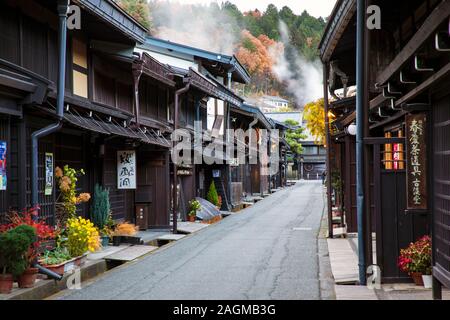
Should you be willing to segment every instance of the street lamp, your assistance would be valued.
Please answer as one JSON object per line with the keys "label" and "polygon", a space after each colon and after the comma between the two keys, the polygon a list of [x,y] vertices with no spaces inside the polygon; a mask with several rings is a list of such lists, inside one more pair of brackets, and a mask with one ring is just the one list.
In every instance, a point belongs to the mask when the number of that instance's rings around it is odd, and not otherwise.
{"label": "street lamp", "polygon": [[354,123],[350,124],[347,128],[347,133],[353,136],[356,136],[357,130],[357,125]]}

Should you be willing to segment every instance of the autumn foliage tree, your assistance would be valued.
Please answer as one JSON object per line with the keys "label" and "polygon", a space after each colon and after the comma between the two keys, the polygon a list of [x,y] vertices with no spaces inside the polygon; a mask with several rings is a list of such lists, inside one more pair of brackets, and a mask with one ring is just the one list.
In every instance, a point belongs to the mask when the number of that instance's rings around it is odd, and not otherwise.
{"label": "autumn foliage tree", "polygon": [[237,48],[236,55],[238,59],[248,70],[252,78],[252,83],[256,92],[261,91],[268,93],[270,88],[272,88],[275,81],[275,76],[273,75],[274,53],[282,53],[284,49],[282,44],[271,39],[265,35],[260,35],[257,37],[253,36],[248,30],[243,30],[241,34],[241,40]]}
{"label": "autumn foliage tree", "polygon": [[306,120],[306,124],[307,128],[315,139],[316,144],[325,144],[325,119],[324,98],[319,99],[319,100],[306,104],[304,108],[304,119]]}
{"label": "autumn foliage tree", "polygon": [[153,27],[151,22],[149,8],[148,4],[146,0],[116,0],[117,4],[128,13],[136,20],[149,30]]}

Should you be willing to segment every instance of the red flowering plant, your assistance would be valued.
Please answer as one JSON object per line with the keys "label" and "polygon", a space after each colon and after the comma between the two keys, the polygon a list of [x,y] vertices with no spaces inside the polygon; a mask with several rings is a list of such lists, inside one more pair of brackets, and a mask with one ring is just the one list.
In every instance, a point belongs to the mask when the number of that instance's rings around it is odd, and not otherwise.
{"label": "red flowering plant", "polygon": [[39,253],[39,249],[44,241],[51,240],[56,237],[56,232],[54,228],[38,217],[38,207],[34,207],[32,208],[26,209],[21,212],[14,211],[10,211],[7,216],[8,223],[0,225],[0,232],[5,232],[18,226],[23,225],[27,225],[33,227],[36,231],[37,239],[29,249],[27,255],[27,259],[30,265],[35,261]]}
{"label": "red flowering plant", "polygon": [[400,270],[410,275],[414,273],[419,273],[425,275],[431,275],[432,269],[431,259],[432,257],[431,238],[428,236],[424,236],[417,241],[410,244],[406,249],[401,249],[399,258],[398,259],[398,266]]}

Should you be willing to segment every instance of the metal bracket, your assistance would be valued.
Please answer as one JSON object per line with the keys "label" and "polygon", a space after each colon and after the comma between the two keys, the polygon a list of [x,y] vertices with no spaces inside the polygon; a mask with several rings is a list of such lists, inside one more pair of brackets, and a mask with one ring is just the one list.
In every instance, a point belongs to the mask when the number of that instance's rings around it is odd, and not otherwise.
{"label": "metal bracket", "polygon": [[408,80],[407,81],[404,75],[403,71],[401,71],[400,74],[400,83],[405,84],[415,84],[418,82]]}
{"label": "metal bracket", "polygon": [[[449,40],[450,36],[448,32],[444,32],[440,31],[442,32],[437,32],[435,36],[435,49],[440,52],[449,52],[450,50],[450,45]],[[443,43],[447,45],[447,47],[441,45]]]}
{"label": "metal bracket", "polygon": [[377,123],[377,121],[373,120],[370,114],[368,119],[369,123]]}
{"label": "metal bracket", "polygon": [[393,87],[390,82],[388,82],[388,86],[387,90],[389,94],[398,95],[402,95],[402,93],[394,90],[397,90],[394,88]]}
{"label": "metal bracket", "polygon": [[391,116],[388,115],[384,115],[382,112],[382,108],[380,106],[378,109],[378,113],[379,117],[383,118],[387,118]]}
{"label": "metal bracket", "polygon": [[378,84],[380,83],[375,83],[375,88],[378,89],[386,88],[388,86],[386,84],[382,85]]}
{"label": "metal bracket", "polygon": [[399,111],[403,109],[401,108],[399,108],[395,106],[395,100],[393,99],[391,99],[390,104],[390,108],[395,111]]}
{"label": "metal bracket", "polygon": [[415,66],[415,70],[419,72],[432,72],[435,70],[432,68],[428,68],[420,66],[419,58],[418,55],[416,55],[414,60]]}
{"label": "metal bracket", "polygon": [[397,97],[389,95],[388,89],[389,88],[385,87],[383,89],[383,97],[387,99],[394,99]]}

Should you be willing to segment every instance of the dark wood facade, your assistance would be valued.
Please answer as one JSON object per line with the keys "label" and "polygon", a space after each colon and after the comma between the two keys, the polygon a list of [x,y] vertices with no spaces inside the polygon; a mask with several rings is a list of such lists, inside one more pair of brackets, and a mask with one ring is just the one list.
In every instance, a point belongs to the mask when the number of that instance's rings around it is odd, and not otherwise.
{"label": "dark wood facade", "polygon": [[[128,16],[112,2],[108,0],[109,11],[101,18],[96,10],[104,9],[92,7],[90,1],[82,1],[82,30],[68,31],[67,46],[65,108],[63,130],[39,140],[39,193],[40,215],[53,222],[57,192],[54,188],[51,196],[44,195],[44,158],[46,151],[54,154],[55,166],[68,165],[77,169],[84,169],[87,173],[78,181],[79,191],[92,192],[95,184],[99,183],[109,188],[113,219],[135,221],[135,212],[137,205],[148,205],[148,221],[142,228],[168,228],[170,212],[169,146],[168,137],[171,131],[173,91],[175,85],[164,66],[146,56],[133,55],[135,44],[145,38],[146,30]],[[57,63],[57,24],[56,1],[5,1],[0,4],[1,43],[0,48],[0,73],[6,80],[12,77],[15,81],[1,82],[0,99],[0,140],[5,141],[8,147],[7,158],[8,185],[6,191],[0,191],[0,214],[12,208],[20,209],[30,205],[30,183],[31,133],[55,121]],[[137,167],[139,178],[136,190],[119,190],[117,184],[117,150],[135,150],[137,155]],[[89,216],[89,206],[85,205],[80,210],[80,214]],[[142,68],[142,75],[137,79],[133,70]],[[134,86],[139,89],[134,96]],[[104,18],[112,13],[114,17]]]}
{"label": "dark wood facade", "polygon": [[[366,62],[359,66],[355,66],[356,32],[356,1],[342,0],[336,4],[320,47],[322,60],[327,71],[328,88],[333,98],[329,105],[336,118],[329,129],[335,144],[342,151],[339,172],[343,182],[344,206],[348,231],[356,230],[355,199],[354,139],[349,133],[348,128],[355,123],[355,106],[345,90],[355,85],[356,67],[364,68],[368,75],[367,99],[364,104],[367,111],[365,144],[367,168],[365,172],[365,193],[370,214],[366,219],[370,221],[371,229],[376,232],[376,246],[377,258],[375,263],[381,267],[383,282],[409,281],[409,277],[399,271],[396,264],[400,249],[433,230],[433,244],[435,259],[434,275],[440,284],[450,285],[450,274],[448,254],[448,242],[449,234],[445,200],[448,196],[446,186],[446,152],[445,137],[447,118],[449,78],[448,62],[450,1],[399,1],[394,8],[389,1],[370,1],[374,5],[378,5],[382,11],[381,30],[366,30]],[[412,115],[421,121],[425,142],[418,143],[422,148],[414,147],[416,158],[412,157],[410,140],[419,138],[409,136]],[[421,179],[411,180],[413,170]],[[343,89],[344,94],[336,93],[336,89]],[[333,164],[332,152],[328,152]]]}

